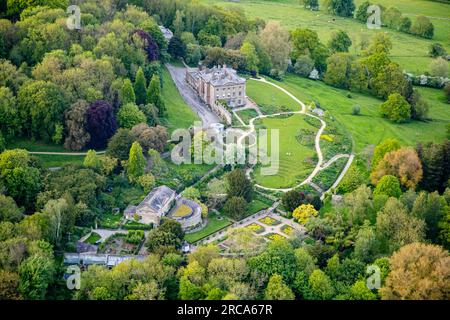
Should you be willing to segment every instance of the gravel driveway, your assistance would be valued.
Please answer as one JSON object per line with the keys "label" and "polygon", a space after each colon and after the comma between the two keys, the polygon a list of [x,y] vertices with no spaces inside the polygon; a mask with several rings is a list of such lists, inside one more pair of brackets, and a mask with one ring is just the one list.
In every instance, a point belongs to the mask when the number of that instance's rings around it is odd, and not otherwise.
{"label": "gravel driveway", "polygon": [[185,102],[196,112],[202,121],[204,127],[208,127],[211,123],[223,122],[207,105],[203,103],[193,89],[189,87],[185,80],[185,76],[186,68],[178,67],[168,64],[165,65],[170,73],[173,80]]}

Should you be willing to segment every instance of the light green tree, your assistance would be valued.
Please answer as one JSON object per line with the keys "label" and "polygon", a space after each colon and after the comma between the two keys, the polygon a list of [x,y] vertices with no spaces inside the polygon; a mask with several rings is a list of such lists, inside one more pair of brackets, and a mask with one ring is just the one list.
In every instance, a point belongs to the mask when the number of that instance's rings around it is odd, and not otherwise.
{"label": "light green tree", "polygon": [[140,110],[139,109],[137,105],[133,103],[127,103],[120,108],[117,116],[120,127],[128,129],[130,129],[139,124],[148,122],[147,121],[147,119],[144,113]]}
{"label": "light green tree", "polygon": [[244,55],[244,56],[246,60],[247,70],[255,72],[258,72],[258,68],[259,60],[255,47],[249,42],[244,42],[240,50],[241,54]]}
{"label": "light green tree", "polygon": [[127,171],[130,181],[137,181],[137,179],[143,175],[144,175],[145,167],[145,163],[146,165],[145,159],[143,155],[142,148],[138,142],[134,142],[131,147],[128,161],[127,166]]}
{"label": "light green tree", "polygon": [[403,96],[398,93],[394,93],[388,96],[387,101],[380,106],[381,114],[384,117],[395,122],[400,123],[405,121],[411,118],[411,107],[407,100]]}
{"label": "light green tree", "polygon": [[308,280],[309,289],[308,292],[308,298],[315,300],[327,300],[331,299],[334,295],[335,291],[332,285],[332,283],[328,276],[322,271],[319,269],[315,269],[311,274]]}
{"label": "light green tree", "polygon": [[131,79],[125,79],[121,90],[121,101],[123,105],[130,103],[136,104],[136,98],[132,83],[130,80]]}
{"label": "light green tree", "polygon": [[137,72],[136,75],[134,86],[134,90],[136,98],[136,104],[139,105],[144,104],[146,103],[147,89],[147,85],[145,76],[142,68],[140,67]]}
{"label": "light green tree", "polygon": [[95,169],[95,170],[100,169],[101,165],[101,161],[97,154],[95,150],[89,150],[87,153],[86,157],[84,158],[83,165],[85,167]]}
{"label": "light green tree", "polygon": [[402,192],[400,186],[399,180],[394,176],[390,175],[384,175],[380,180],[377,184],[377,185],[374,191],[374,195],[385,195],[389,197],[393,197],[398,198],[401,196]]}
{"label": "light green tree", "polygon": [[268,300],[294,300],[295,297],[292,291],[283,281],[282,277],[277,274],[275,274],[270,277],[269,282],[265,291],[265,299]]}
{"label": "light green tree", "polygon": [[155,75],[152,76],[147,92],[147,102],[148,104],[152,104],[157,108],[159,116],[163,116],[165,113],[165,104],[162,97],[161,92],[161,84],[159,76],[155,74]]}

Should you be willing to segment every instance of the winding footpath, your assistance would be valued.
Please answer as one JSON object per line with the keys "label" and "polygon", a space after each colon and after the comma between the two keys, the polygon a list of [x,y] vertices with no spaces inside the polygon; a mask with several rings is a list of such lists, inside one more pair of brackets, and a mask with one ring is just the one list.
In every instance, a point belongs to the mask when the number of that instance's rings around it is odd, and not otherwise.
{"label": "winding footpath", "polygon": [[[295,186],[290,188],[271,188],[262,186],[258,184],[255,184],[256,187],[267,191],[288,192],[306,184],[313,184],[312,179],[322,170],[327,168],[336,161],[341,158],[347,158],[349,159],[346,165],[333,185],[329,190],[324,191],[322,196],[327,192],[337,186],[343,178],[348,170],[354,158],[354,154],[340,154],[336,155],[326,163],[324,163],[324,158],[320,146],[320,139],[326,127],[326,122],[320,118],[307,112],[306,109],[306,105],[291,93],[285,89],[274,83],[270,82],[263,78],[257,79],[251,78],[252,81],[258,81],[273,86],[286,94],[300,105],[301,109],[300,111],[283,112],[267,115],[260,115],[249,120],[249,130],[239,138],[238,143],[242,145],[245,138],[256,133],[254,121],[259,119],[284,115],[302,114],[316,119],[320,121],[321,126],[316,135],[315,140],[315,147],[318,158],[316,166],[309,176],[302,182]],[[247,170],[246,175],[250,180],[253,167]]]}

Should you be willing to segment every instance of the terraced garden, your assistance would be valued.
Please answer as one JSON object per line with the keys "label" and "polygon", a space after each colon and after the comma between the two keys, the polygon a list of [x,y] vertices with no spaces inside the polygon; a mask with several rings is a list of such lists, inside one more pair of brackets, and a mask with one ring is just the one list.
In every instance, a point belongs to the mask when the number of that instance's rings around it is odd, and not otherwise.
{"label": "terraced garden", "polygon": [[[268,154],[270,157],[271,143],[271,130],[279,130],[279,160],[273,162],[272,166],[278,166],[279,169],[277,175],[261,175],[261,164],[255,168],[253,177],[256,183],[265,187],[274,188],[287,188],[295,186],[305,180],[315,167],[317,161],[314,146],[314,139],[317,129],[305,121],[305,115],[296,114],[288,117],[284,116],[265,118],[259,119],[255,121],[255,128],[258,129],[264,128],[268,129],[268,139],[267,143]],[[307,142],[303,144],[301,138],[304,138],[304,132],[308,132],[312,137],[312,146]]]}

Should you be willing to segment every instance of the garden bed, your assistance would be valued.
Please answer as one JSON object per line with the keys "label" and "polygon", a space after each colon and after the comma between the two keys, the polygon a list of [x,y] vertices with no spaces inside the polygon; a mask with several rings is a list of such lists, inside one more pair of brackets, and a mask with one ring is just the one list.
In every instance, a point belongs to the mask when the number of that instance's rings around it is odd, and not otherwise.
{"label": "garden bed", "polygon": [[329,189],[334,183],[337,179],[348,161],[348,158],[340,158],[331,164],[330,166],[323,170],[319,171],[317,175],[312,179],[312,182],[318,185],[321,189],[325,191]]}
{"label": "garden bed", "polygon": [[258,220],[258,221],[266,225],[271,226],[275,226],[281,224],[281,221],[278,220],[268,216],[265,217]]}
{"label": "garden bed", "polygon": [[265,228],[259,224],[254,222],[246,226],[245,229],[257,233],[255,234],[260,234],[264,232],[265,232]]}
{"label": "garden bed", "polygon": [[289,236],[295,231],[295,229],[288,225],[283,225],[280,229],[282,232],[283,233]]}
{"label": "garden bed", "polygon": [[269,240],[273,241],[285,239],[287,238],[283,236],[276,233],[269,233],[264,236],[264,237]]}
{"label": "garden bed", "polygon": [[105,242],[100,245],[98,252],[103,254],[126,255],[134,255],[138,253],[139,248],[139,244],[127,242],[127,234],[118,233],[109,237]]}

